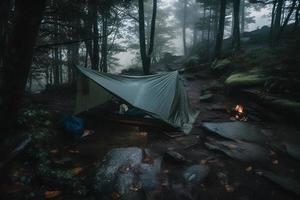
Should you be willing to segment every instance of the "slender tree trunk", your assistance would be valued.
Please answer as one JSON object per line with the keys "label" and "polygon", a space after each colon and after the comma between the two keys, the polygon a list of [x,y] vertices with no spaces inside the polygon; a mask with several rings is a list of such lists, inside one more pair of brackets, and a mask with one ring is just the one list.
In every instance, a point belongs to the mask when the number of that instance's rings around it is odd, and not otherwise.
{"label": "slender tree trunk", "polygon": [[187,0],[184,0],[184,4],[183,19],[183,25],[182,29],[183,39],[183,47],[185,57],[187,55],[187,51],[186,38],[186,26],[187,10]]}
{"label": "slender tree trunk", "polygon": [[280,30],[281,24],[282,11],[284,2],[286,1],[283,0],[278,0],[278,3],[276,8],[275,17],[273,30],[273,34],[272,34],[273,36],[272,41],[276,43],[278,41],[274,41],[276,40],[276,36],[277,36]]}
{"label": "slender tree trunk", "polygon": [[61,48],[59,48],[59,78],[60,84],[63,84],[64,80],[63,66],[62,61],[63,61],[62,54],[63,49]]}
{"label": "slender tree trunk", "polygon": [[22,101],[25,88],[32,61],[34,51],[34,47],[38,33],[45,5],[45,0],[15,0],[15,13],[13,21],[12,31],[9,35],[4,54],[3,65],[3,70],[0,79],[0,92],[1,96],[0,105],[0,129],[1,134],[4,134],[15,127],[17,120],[18,111]]}
{"label": "slender tree trunk", "polygon": [[49,84],[52,85],[53,85],[53,66],[51,66],[49,70]]}
{"label": "slender tree trunk", "polygon": [[49,83],[49,67],[50,66],[46,65],[45,73],[46,77],[46,89]]}
{"label": "slender tree trunk", "polygon": [[72,82],[72,61],[73,63],[72,58],[72,48],[73,47],[69,46],[67,48],[67,67],[68,71],[67,74],[68,80],[67,78],[69,84],[70,83]]}
{"label": "slender tree trunk", "polygon": [[29,73],[29,79],[28,77],[29,81],[29,93],[33,92],[32,91],[32,86],[33,78],[33,74],[31,73],[33,73],[31,69]]}
{"label": "slender tree trunk", "polygon": [[5,43],[7,42],[8,24],[9,15],[10,11],[10,7],[11,1],[9,0],[1,0],[0,3],[0,68],[3,67],[3,61],[4,55]]}
{"label": "slender tree trunk", "polygon": [[155,31],[156,21],[157,5],[157,0],[153,0],[153,6],[152,15],[151,24],[150,37],[150,41],[148,53],[148,57],[149,57],[151,63],[151,57],[153,53],[155,37]]}
{"label": "slender tree trunk", "polygon": [[222,0],[221,3],[220,9],[219,24],[217,34],[215,50],[215,57],[218,58],[220,57],[223,43],[224,29],[225,22],[226,10],[226,0]]}
{"label": "slender tree trunk", "polygon": [[207,46],[208,58],[209,62],[211,58],[210,59],[211,55],[210,57],[210,51],[211,51],[210,47],[211,41],[210,43],[211,37],[210,39],[211,33],[211,28],[212,14],[212,9],[210,6],[209,13],[209,18],[208,31]]}
{"label": "slender tree trunk", "polygon": [[219,14],[219,7],[217,3],[214,8],[215,17],[214,18],[214,42],[216,41],[218,29]]}
{"label": "slender tree trunk", "polygon": [[59,64],[58,64],[59,62],[58,47],[55,47],[54,50],[54,63],[53,61],[54,67],[54,85],[57,86],[59,85]]}
{"label": "slender tree trunk", "polygon": [[298,0],[298,4],[295,15],[294,32],[296,30],[299,25],[299,19],[300,5],[300,0]]}
{"label": "slender tree trunk", "polygon": [[296,6],[297,0],[293,0],[292,4],[290,8],[287,16],[284,21],[283,25],[281,27],[277,36],[277,39],[275,40],[279,40],[283,32],[289,21],[291,16],[294,11]]}
{"label": "slender tree trunk", "polygon": [[108,68],[107,64],[108,50],[108,11],[106,9],[108,9],[107,7],[103,12],[102,19],[102,32],[103,36],[102,40],[101,57],[101,68],[103,72],[107,72]]}
{"label": "slender tree trunk", "polygon": [[144,11],[144,5],[143,0],[138,0],[139,12],[138,10],[139,16],[139,35],[140,51],[142,63],[143,69],[144,74],[148,74],[149,73],[147,63],[146,43],[145,38],[145,28]]}
{"label": "slender tree trunk", "polygon": [[99,59],[100,61],[99,52],[99,36],[98,19],[98,10],[97,1],[95,0],[93,0],[92,3],[93,8],[92,6],[93,26],[93,54],[92,65],[92,69],[99,71]]}
{"label": "slender tree trunk", "polygon": [[241,4],[240,9],[241,7],[241,13],[240,17],[241,21],[241,29],[240,27],[241,31],[240,31],[242,35],[245,31],[245,8],[246,10],[245,4],[245,0],[241,0]]}
{"label": "slender tree trunk", "polygon": [[[87,8],[88,12],[86,18],[85,17],[84,23],[86,35],[87,38],[92,38],[94,36],[93,33],[93,23],[92,25],[93,17],[93,4],[92,0],[87,0]],[[87,58],[86,59],[86,66],[85,64],[86,68],[88,64],[88,59],[89,56],[91,65],[94,63],[93,58],[93,41],[91,40],[89,40],[84,42],[86,47],[87,52],[88,57]]]}
{"label": "slender tree trunk", "polygon": [[239,21],[240,15],[240,0],[234,0],[233,7],[234,18],[233,22],[234,22],[233,26],[233,30],[232,45],[233,49],[236,51],[240,50],[240,19]]}
{"label": "slender tree trunk", "polygon": [[193,27],[193,46],[194,48],[197,44],[197,38],[198,40],[197,36],[197,32],[196,23]]}
{"label": "slender tree trunk", "polygon": [[[203,6],[203,18],[204,22],[206,18],[206,8],[207,7]],[[205,28],[203,28],[202,31],[202,38],[201,39],[203,43],[205,39]]]}
{"label": "slender tree trunk", "polygon": [[274,29],[275,14],[276,4],[277,6],[277,0],[274,0],[272,9],[271,20],[270,33],[270,37],[269,35],[270,39],[270,43],[272,44]]}

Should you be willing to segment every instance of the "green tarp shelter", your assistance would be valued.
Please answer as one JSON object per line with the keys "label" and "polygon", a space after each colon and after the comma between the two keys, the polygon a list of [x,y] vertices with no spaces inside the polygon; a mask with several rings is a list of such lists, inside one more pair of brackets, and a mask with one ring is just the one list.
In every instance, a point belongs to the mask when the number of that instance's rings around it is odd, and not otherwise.
{"label": "green tarp shelter", "polygon": [[143,111],[147,114],[154,118],[162,121],[172,126],[181,130],[186,133],[189,133],[198,114],[198,111],[192,109],[183,83],[177,71],[158,74],[145,76],[134,76],[116,75],[105,73],[103,73],[83,67],[77,66],[79,73],[77,85],[77,96],[75,112],[77,114],[109,101],[114,96],[118,97],[126,102],[130,105]]}

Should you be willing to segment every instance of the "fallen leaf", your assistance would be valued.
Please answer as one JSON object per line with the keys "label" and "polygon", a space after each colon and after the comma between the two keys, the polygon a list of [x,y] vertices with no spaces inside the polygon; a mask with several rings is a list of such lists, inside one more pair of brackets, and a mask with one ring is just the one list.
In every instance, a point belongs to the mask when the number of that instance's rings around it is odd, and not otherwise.
{"label": "fallen leaf", "polygon": [[58,196],[63,192],[59,191],[46,191],[44,194],[45,198],[47,199],[54,198]]}
{"label": "fallen leaf", "polygon": [[75,176],[80,174],[81,173],[83,169],[81,167],[77,167],[73,169],[72,170],[73,175],[75,175]]}
{"label": "fallen leaf", "polygon": [[77,154],[81,152],[78,150],[69,150],[69,153]]}
{"label": "fallen leaf", "polygon": [[54,149],[50,151],[50,153],[55,154],[59,153],[59,150],[58,149]]}
{"label": "fallen leaf", "polygon": [[229,144],[228,147],[229,149],[233,149],[232,150],[237,148],[237,146],[233,144]]}
{"label": "fallen leaf", "polygon": [[111,196],[112,200],[115,200],[120,198],[122,196],[117,192],[112,192]]}
{"label": "fallen leaf", "polygon": [[149,134],[146,132],[140,132],[139,135],[145,137]]}
{"label": "fallen leaf", "polygon": [[228,192],[233,192],[234,191],[234,187],[228,184],[225,185],[225,190]]}
{"label": "fallen leaf", "polygon": [[279,164],[279,161],[277,160],[272,160],[272,164],[277,165]]}
{"label": "fallen leaf", "polygon": [[253,167],[252,169],[252,166],[250,166],[246,168],[245,171],[249,172],[252,171]]}
{"label": "fallen leaf", "polygon": [[84,130],[84,132],[81,137],[84,138],[82,137],[86,137],[94,134],[94,131],[92,130]]}
{"label": "fallen leaf", "polygon": [[206,159],[203,159],[199,162],[204,165],[208,162]]}
{"label": "fallen leaf", "polygon": [[151,163],[153,163],[153,159],[149,156],[145,156],[143,159],[143,163],[153,164]]}

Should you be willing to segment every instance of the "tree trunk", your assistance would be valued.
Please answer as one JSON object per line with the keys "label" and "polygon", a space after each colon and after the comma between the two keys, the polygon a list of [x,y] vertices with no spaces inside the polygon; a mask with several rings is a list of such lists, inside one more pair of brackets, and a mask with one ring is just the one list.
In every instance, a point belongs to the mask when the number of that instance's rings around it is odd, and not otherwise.
{"label": "tree trunk", "polygon": [[276,36],[277,36],[280,30],[281,24],[282,10],[284,2],[284,0],[278,0],[278,3],[276,8],[275,17],[273,31],[273,37],[272,41],[275,42],[276,42],[275,39],[276,41]]}
{"label": "tree trunk", "polygon": [[107,64],[108,50],[108,14],[109,12],[105,9],[109,9],[107,8],[105,8],[104,12],[103,10],[102,21],[102,32],[103,36],[102,40],[101,57],[101,68],[103,72],[107,72],[108,68]]}
{"label": "tree trunk", "polygon": [[295,9],[297,0],[293,0],[292,4],[290,8],[287,16],[284,21],[283,25],[281,27],[277,36],[277,39],[275,40],[279,40],[283,32],[289,21],[291,16]]}
{"label": "tree trunk", "polygon": [[70,83],[72,82],[72,50],[71,46],[67,46],[67,67],[68,71],[67,74],[68,80],[67,78],[69,84]]}
{"label": "tree trunk", "polygon": [[16,124],[18,111],[22,101],[25,88],[32,61],[34,51],[34,47],[38,33],[45,5],[45,0],[15,0],[15,15],[14,15],[12,31],[9,35],[4,54],[5,56],[3,60],[3,70],[1,74],[0,92],[1,96],[0,105],[0,125],[1,133],[7,133],[7,130],[12,130]]}
{"label": "tree trunk", "polygon": [[92,11],[93,29],[93,54],[92,65],[92,69],[99,71],[99,59],[100,61],[99,52],[99,36],[98,19],[98,13],[97,8],[98,8],[96,0],[93,0],[92,3]]}
{"label": "tree trunk", "polygon": [[239,21],[240,15],[240,0],[234,0],[233,5],[233,10],[234,17],[233,22],[233,29],[232,46],[235,51],[241,50],[240,49],[240,19]]}
{"label": "tree trunk", "polygon": [[300,5],[300,0],[298,0],[298,4],[295,15],[294,32],[296,30],[299,25],[299,19]]}
{"label": "tree trunk", "polygon": [[[203,6],[203,19],[205,23],[206,13],[206,8],[207,7]],[[205,36],[205,29],[203,26],[202,32],[202,36],[201,41],[204,42]]]}
{"label": "tree trunk", "polygon": [[182,29],[183,39],[183,46],[184,54],[186,57],[187,53],[186,38],[186,25],[187,9],[187,0],[184,0],[184,4],[183,19],[183,25]]}
{"label": "tree trunk", "polygon": [[215,53],[215,57],[218,58],[220,57],[222,48],[224,32],[225,19],[226,13],[226,0],[222,0],[221,3],[220,9],[219,24],[217,34],[216,40]]}
{"label": "tree trunk", "polygon": [[[87,3],[87,8],[88,12],[86,17],[84,21],[84,25],[85,27],[84,29],[86,33],[86,38],[92,38],[93,36],[93,26],[92,22],[93,18],[93,9],[92,0],[88,0]],[[86,68],[88,64],[88,57],[90,58],[90,62],[92,65],[93,61],[93,47],[92,40],[88,40],[84,42],[86,47],[87,55],[85,64]]]}
{"label": "tree trunk", "polygon": [[151,64],[151,59],[153,52],[154,47],[155,31],[156,21],[157,5],[157,0],[153,0],[153,6],[152,15],[151,26],[150,35],[150,39],[149,43],[150,41],[148,52],[148,56]]}
{"label": "tree trunk", "polygon": [[210,47],[211,42],[210,44],[211,36],[211,29],[212,13],[212,9],[210,6],[209,13],[209,18],[208,31],[207,46],[208,60],[210,61],[211,58],[210,53],[211,50]]}
{"label": "tree trunk", "polygon": [[8,28],[7,30],[8,24],[9,15],[10,11],[10,7],[11,1],[9,0],[1,0],[0,3],[0,68],[3,67],[3,62],[4,54],[5,44],[7,41],[7,36]]}
{"label": "tree trunk", "polygon": [[241,0],[241,4],[240,8],[241,10],[240,14],[241,12],[240,16],[241,22],[241,28],[240,26],[241,31],[240,29],[241,34],[243,34],[245,30],[245,0]]}
{"label": "tree trunk", "polygon": [[214,21],[214,35],[213,40],[214,38],[214,42],[216,42],[217,35],[218,31],[217,32],[218,28],[219,14],[220,14],[219,11],[219,7],[217,3],[216,4],[214,7],[214,14],[215,12]]}
{"label": "tree trunk", "polygon": [[59,85],[59,63],[58,65],[59,61],[58,48],[59,47],[55,47],[54,50],[54,63],[53,61],[54,67],[54,72],[53,77],[54,75],[54,85],[57,86]]}
{"label": "tree trunk", "polygon": [[269,39],[270,37],[270,44],[272,44],[274,29],[275,14],[276,4],[277,6],[277,0],[274,0],[272,10],[271,19],[270,34]]}
{"label": "tree trunk", "polygon": [[149,74],[149,63],[146,50],[145,32],[145,27],[144,10],[144,5],[143,0],[139,0],[138,2],[139,10],[138,9],[139,17],[139,35],[140,51],[142,63],[143,71],[144,75]]}

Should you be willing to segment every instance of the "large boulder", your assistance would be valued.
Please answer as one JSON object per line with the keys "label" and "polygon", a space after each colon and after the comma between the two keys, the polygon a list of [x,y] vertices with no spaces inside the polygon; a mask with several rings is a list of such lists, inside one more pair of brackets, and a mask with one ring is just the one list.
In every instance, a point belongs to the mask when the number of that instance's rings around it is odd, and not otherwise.
{"label": "large boulder", "polygon": [[231,75],[226,79],[225,84],[230,87],[241,87],[258,86],[263,86],[264,84],[268,79],[269,78],[265,75],[261,73],[254,73],[248,72],[245,72],[241,73],[236,73]]}
{"label": "large boulder", "polygon": [[183,176],[186,182],[189,183],[198,183],[204,180],[204,178],[206,178],[209,172],[209,167],[208,167],[205,165],[193,165],[184,169],[183,174]]}

